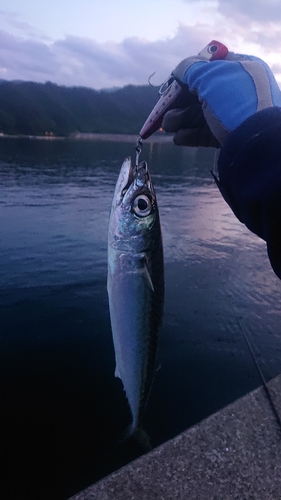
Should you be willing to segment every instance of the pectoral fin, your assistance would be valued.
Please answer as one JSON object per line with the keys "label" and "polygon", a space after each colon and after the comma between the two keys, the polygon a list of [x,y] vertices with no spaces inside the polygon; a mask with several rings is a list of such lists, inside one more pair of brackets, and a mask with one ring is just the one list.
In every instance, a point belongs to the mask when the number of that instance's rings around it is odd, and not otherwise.
{"label": "pectoral fin", "polygon": [[144,264],[143,271],[146,279],[153,292],[155,291],[154,288],[152,280],[148,269],[146,260],[144,260]]}

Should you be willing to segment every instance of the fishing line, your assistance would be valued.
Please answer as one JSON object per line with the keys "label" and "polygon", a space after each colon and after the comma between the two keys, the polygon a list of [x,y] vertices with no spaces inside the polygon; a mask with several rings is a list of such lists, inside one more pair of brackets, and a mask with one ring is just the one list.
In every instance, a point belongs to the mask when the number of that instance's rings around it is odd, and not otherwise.
{"label": "fishing line", "polygon": [[240,321],[233,304],[231,298],[227,295],[229,297],[230,303],[234,313],[237,322],[243,337],[249,350],[253,360],[262,382],[263,387],[274,415],[279,426],[279,432],[281,432],[281,419],[277,409],[275,405],[270,392],[266,381],[251,344],[249,338]]}

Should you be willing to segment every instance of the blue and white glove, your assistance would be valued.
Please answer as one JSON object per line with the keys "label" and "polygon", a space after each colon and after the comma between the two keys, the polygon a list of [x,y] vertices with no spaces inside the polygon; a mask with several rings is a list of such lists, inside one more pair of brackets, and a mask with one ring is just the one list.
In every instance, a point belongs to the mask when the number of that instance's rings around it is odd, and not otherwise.
{"label": "blue and white glove", "polygon": [[[265,62],[257,57],[237,54],[229,52],[224,60],[210,61],[201,56],[188,57],[179,64],[172,73],[178,82],[186,87],[192,95],[193,99],[187,100],[186,107],[169,110],[164,117],[162,127],[165,131],[175,133],[174,140],[175,145],[192,146],[215,147],[220,148],[225,142],[229,135],[233,131],[250,116],[263,109],[275,106],[281,107],[281,93],[273,74]],[[197,102],[194,103],[194,96],[197,96]]]}

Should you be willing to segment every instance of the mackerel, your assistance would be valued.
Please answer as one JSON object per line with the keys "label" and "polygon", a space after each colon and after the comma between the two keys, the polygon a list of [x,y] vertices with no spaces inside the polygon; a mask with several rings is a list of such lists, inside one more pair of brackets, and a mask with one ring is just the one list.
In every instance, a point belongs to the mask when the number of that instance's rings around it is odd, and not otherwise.
{"label": "mackerel", "polygon": [[109,225],[108,240],[108,280],[107,284],[112,333],[115,354],[116,366],[115,375],[121,379],[132,414],[132,422],[127,437],[136,433],[142,426],[142,417],[149,395],[154,375],[158,338],[158,330],[162,319],[164,298],[164,276],[163,251],[160,221],[155,193],[146,162],[133,167],[131,158],[125,158],[117,182],[113,198]]}

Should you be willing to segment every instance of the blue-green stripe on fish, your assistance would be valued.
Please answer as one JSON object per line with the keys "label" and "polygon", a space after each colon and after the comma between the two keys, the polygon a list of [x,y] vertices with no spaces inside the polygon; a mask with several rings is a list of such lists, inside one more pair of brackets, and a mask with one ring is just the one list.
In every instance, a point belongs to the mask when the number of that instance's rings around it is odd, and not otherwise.
{"label": "blue-green stripe on fish", "polygon": [[164,276],[163,251],[160,221],[155,193],[146,162],[142,162],[136,167],[132,166],[131,158],[125,158],[117,181],[111,209],[108,238],[108,293],[112,333],[115,352],[116,366],[115,375],[121,378],[130,407],[133,419],[131,429],[132,434],[140,427],[143,414],[146,405],[154,375],[158,335],[158,330],[162,319],[164,298]]}

